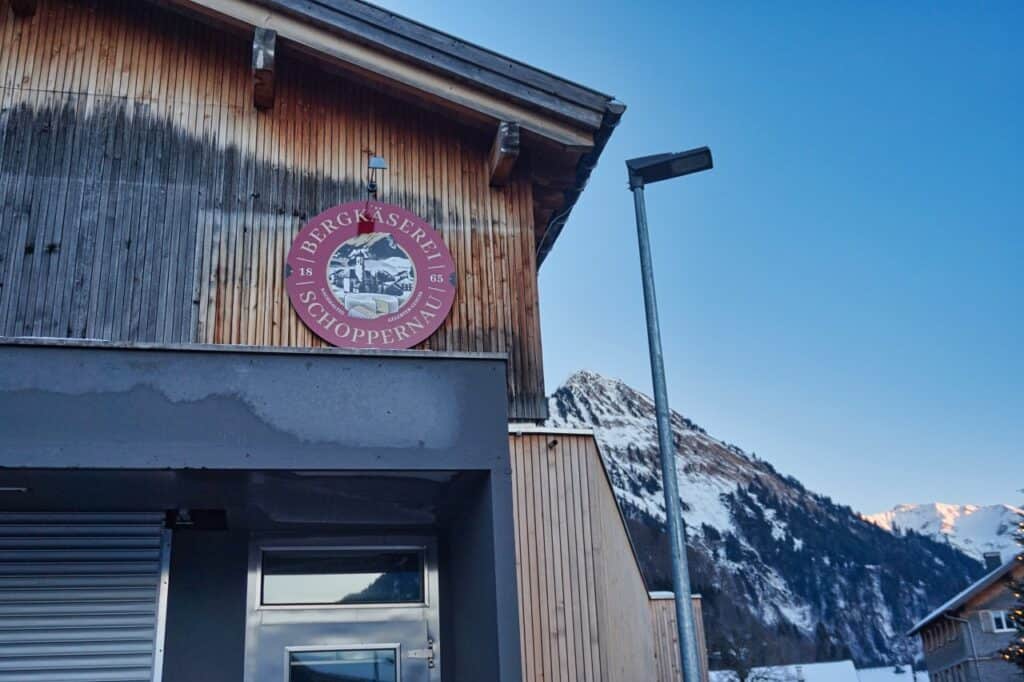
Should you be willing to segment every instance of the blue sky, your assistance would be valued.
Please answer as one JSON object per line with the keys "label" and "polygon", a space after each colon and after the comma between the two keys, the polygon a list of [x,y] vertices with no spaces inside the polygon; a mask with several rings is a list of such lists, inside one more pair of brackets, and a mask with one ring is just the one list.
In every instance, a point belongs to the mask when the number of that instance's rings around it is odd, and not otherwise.
{"label": "blue sky", "polygon": [[648,188],[671,404],[714,434],[757,454],[816,490],[863,511],[879,511],[901,502],[1022,502],[1024,449],[1024,170],[1024,4],[1013,2],[688,3],[537,0],[503,3],[460,0],[378,0],[389,9],[614,95],[629,107],[569,224],[541,272],[541,306],[549,391],[577,368],[592,368],[648,391],[650,384],[632,209],[622,162],[628,157],[709,144],[717,161],[714,171]]}

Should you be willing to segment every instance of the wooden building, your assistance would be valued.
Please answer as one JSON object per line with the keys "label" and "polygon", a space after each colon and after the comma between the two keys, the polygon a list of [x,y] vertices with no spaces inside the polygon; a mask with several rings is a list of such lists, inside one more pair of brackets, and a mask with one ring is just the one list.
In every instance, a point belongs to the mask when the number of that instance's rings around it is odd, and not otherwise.
{"label": "wooden building", "polygon": [[[625,107],[612,98],[357,0],[0,0],[0,680],[396,680],[617,680],[678,679],[664,608],[646,592],[592,434],[547,432],[537,276]],[[379,232],[420,287],[427,267],[408,254],[409,229],[365,214],[413,215],[451,263],[451,300],[430,334],[410,349],[364,345],[337,349],[296,309],[292,257],[329,211],[347,206],[360,218],[325,268],[368,233]],[[360,325],[402,319],[406,297],[335,290],[329,269],[322,290],[337,299],[331,324]],[[356,314],[346,296],[384,306]]]}
{"label": "wooden building", "polygon": [[1016,605],[1014,594],[1008,586],[1012,580],[1024,580],[1024,562],[1019,555],[1005,559],[998,551],[984,554],[985,565],[988,572],[981,578],[928,614],[907,633],[909,637],[919,637],[928,673],[928,678],[937,682],[1009,682],[1020,679],[1021,673],[1017,667],[1003,658],[1002,653],[1014,640],[1017,631],[1010,617]]}

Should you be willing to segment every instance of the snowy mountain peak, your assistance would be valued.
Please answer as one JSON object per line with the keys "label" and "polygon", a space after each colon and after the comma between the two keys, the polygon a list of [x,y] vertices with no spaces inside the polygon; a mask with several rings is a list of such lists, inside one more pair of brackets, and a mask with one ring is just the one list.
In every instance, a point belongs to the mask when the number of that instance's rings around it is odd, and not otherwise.
{"label": "snowy mountain peak", "polygon": [[931,503],[927,504],[901,504],[888,511],[862,516],[868,521],[897,535],[904,535],[909,531],[946,543],[979,560],[988,552],[999,552],[1005,561],[1017,550],[1013,535],[1016,523],[1024,510],[1008,504],[987,505]]}
{"label": "snowy mountain peak", "polygon": [[[590,423],[601,423],[601,418],[609,416],[618,419],[625,415],[640,418],[651,417],[654,413],[654,403],[650,396],[634,389],[620,379],[607,377],[589,370],[580,370],[571,375],[551,400],[551,407],[568,410],[564,412],[552,411],[552,423],[563,425],[584,421]],[[677,413],[672,413],[674,425],[677,419],[684,430],[704,433],[703,429]],[[576,397],[575,401],[556,400],[559,393],[568,393]]]}
{"label": "snowy mountain peak", "polygon": [[[773,659],[749,664],[854,658],[861,663],[892,663],[911,654],[902,633],[936,605],[936,600],[958,591],[981,573],[981,565],[945,543],[937,543],[926,537],[904,537],[886,532],[832,501],[805,489],[796,479],[780,474],[768,463],[718,439],[678,413],[670,413],[694,588],[703,594],[710,646],[716,665],[731,666],[727,652],[741,649],[744,637],[770,644],[763,647]],[[651,589],[668,588],[667,541],[655,411],[652,399],[623,382],[592,371],[579,371],[548,398],[552,426],[592,428]]]}

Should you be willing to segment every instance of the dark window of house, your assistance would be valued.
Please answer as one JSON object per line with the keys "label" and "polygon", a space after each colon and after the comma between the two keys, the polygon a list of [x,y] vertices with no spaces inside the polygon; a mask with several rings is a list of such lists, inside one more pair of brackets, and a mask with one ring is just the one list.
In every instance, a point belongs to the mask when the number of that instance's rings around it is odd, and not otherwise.
{"label": "dark window of house", "polygon": [[420,603],[424,602],[423,575],[423,551],[418,549],[348,548],[316,550],[264,550],[262,561],[262,605],[344,605],[365,604]]}

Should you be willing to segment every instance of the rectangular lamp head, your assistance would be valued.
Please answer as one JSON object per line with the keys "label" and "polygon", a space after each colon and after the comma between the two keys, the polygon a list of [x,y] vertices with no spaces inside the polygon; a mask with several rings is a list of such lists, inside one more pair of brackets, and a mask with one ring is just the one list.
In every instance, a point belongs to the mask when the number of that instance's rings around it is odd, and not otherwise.
{"label": "rectangular lamp head", "polygon": [[629,174],[631,187],[644,185],[693,173],[711,169],[713,165],[711,150],[706,146],[682,152],[659,154],[631,159],[626,161]]}

